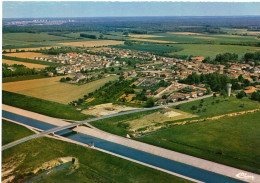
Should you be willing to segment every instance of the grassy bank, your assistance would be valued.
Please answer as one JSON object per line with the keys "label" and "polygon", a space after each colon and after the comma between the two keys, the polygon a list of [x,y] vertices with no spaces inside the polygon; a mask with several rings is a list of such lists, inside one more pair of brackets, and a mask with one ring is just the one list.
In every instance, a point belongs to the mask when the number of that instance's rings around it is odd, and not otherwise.
{"label": "grassy bank", "polygon": [[9,143],[20,139],[30,135],[32,135],[35,133],[30,130],[24,127],[11,122],[5,121],[7,120],[2,120],[2,145],[8,144]]}
{"label": "grassy bank", "polygon": [[36,60],[30,59],[25,58],[13,57],[2,55],[2,59],[12,60],[22,62],[24,62],[38,64],[50,66],[54,66],[63,65],[63,64],[51,62],[43,61]]}
{"label": "grassy bank", "polygon": [[4,91],[2,93],[2,100],[3,104],[5,104],[23,109],[31,111],[45,115],[58,118],[74,120],[82,120],[87,119],[93,117],[93,116],[86,115],[81,113],[71,106],[58,103],[40,99],[23,95],[15,93]]}
{"label": "grassy bank", "polygon": [[151,144],[198,157],[220,163],[246,170],[258,173],[260,173],[260,152],[258,147],[260,146],[260,112],[254,112],[256,113],[246,114],[234,117],[227,117],[216,120],[211,120],[203,122],[174,127],[162,130],[137,140]]}
{"label": "grassy bank", "polygon": [[[235,97],[229,97],[225,98],[221,97],[209,97],[211,98],[206,98],[202,100],[199,100],[186,103],[179,105],[179,110],[181,110],[190,113],[195,114],[201,117],[210,117],[224,114],[236,112],[249,110],[253,109],[260,108],[260,103],[255,101],[253,101],[247,98],[246,97],[242,99],[238,99]],[[196,106],[193,109],[192,106]]]}
{"label": "grassy bank", "polygon": [[[39,167],[44,163],[57,158],[70,156],[78,159],[79,164],[78,168],[67,167],[38,180],[37,182],[111,182],[183,182],[189,182],[179,178],[132,162],[94,150],[80,146],[56,140],[45,137],[41,137],[13,147],[2,152],[2,164],[4,167],[10,165],[13,169],[12,174],[16,178],[12,182],[22,182],[36,176],[31,172]],[[3,136],[10,134],[11,138],[15,138],[16,135],[11,128],[8,128],[4,131]],[[18,125],[14,124],[15,126],[16,132],[21,132],[25,129],[20,129]],[[6,125],[11,125],[8,121]]]}

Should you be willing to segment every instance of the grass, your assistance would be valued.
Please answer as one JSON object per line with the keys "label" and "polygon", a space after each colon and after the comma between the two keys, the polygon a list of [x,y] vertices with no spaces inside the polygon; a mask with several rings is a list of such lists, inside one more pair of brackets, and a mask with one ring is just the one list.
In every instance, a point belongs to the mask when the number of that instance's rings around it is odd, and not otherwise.
{"label": "grass", "polygon": [[2,91],[2,103],[8,105],[12,106],[31,111],[45,115],[52,117],[65,119],[76,120],[83,120],[89,118],[93,116],[85,115],[76,110],[74,107],[53,102],[32,97],[27,96],[15,93],[4,91]]}
{"label": "grass", "polygon": [[52,66],[56,66],[63,65],[63,64],[51,62],[43,61],[36,60],[30,59],[25,58],[13,57],[2,55],[2,59],[12,60],[22,62],[31,63],[43,65]]}
{"label": "grass", "polygon": [[100,129],[117,135],[124,136],[124,138],[127,134],[131,133],[126,127],[124,124],[128,122],[145,116],[146,115],[147,115],[155,112],[159,110],[152,110],[150,111],[140,112],[132,114],[123,115],[109,118],[92,122],[90,124]]}
{"label": "grass", "polygon": [[158,35],[163,37],[159,37],[145,38],[146,39],[161,40],[168,41],[172,41],[180,43],[187,43],[206,44],[232,44],[251,43],[257,43],[256,36],[236,36],[225,34],[212,34],[192,35],[182,35],[178,34],[162,33],[158,33],[160,34],[155,34],[153,35]]}
{"label": "grass", "polygon": [[[36,176],[31,172],[43,164],[43,163],[57,158],[70,156],[78,159],[79,163],[79,169],[71,168],[71,166],[50,174],[47,176],[38,180],[37,182],[104,182],[179,182],[189,182],[182,179],[135,163],[107,154],[77,145],[44,137],[40,137],[8,149],[2,152],[2,165],[5,166],[13,162],[16,166],[12,173],[15,177],[14,182],[23,182]],[[9,128],[9,134],[15,136],[15,133],[11,133],[13,129]],[[23,131],[15,124],[17,131]],[[5,136],[8,134],[4,133],[2,134]]]}
{"label": "grass", "polygon": [[227,117],[216,120],[212,120],[204,122],[178,126],[162,130],[161,130],[137,140],[151,144],[176,151],[209,160],[242,169],[257,173],[260,173],[260,152],[258,147],[260,146],[260,112],[254,112],[256,113],[246,114],[234,117]]}
{"label": "grass", "polygon": [[[224,114],[236,112],[249,110],[253,109],[260,108],[260,106],[259,102],[248,99],[249,98],[238,99],[235,97],[230,97],[226,98],[220,97],[209,97],[211,98],[206,98],[202,100],[205,102],[201,102],[201,100],[194,101],[186,103],[179,105],[180,106],[180,110],[190,113],[198,115],[201,117],[210,117]],[[192,111],[191,107],[196,105],[197,109]],[[244,104],[243,108],[240,104]],[[202,104],[201,108],[200,104]],[[206,111],[202,110],[206,109]],[[197,111],[200,110],[200,112]]]}
{"label": "grass", "polygon": [[17,81],[30,80],[35,79],[46,78],[46,76],[42,75],[26,75],[28,76],[24,76],[10,77],[2,78],[2,83],[13,82]]}
{"label": "grass", "polygon": [[98,89],[106,83],[110,81],[118,80],[118,76],[111,76],[94,81],[86,84],[80,85],[65,83],[60,82],[61,77],[56,77],[40,79],[30,80],[18,82],[8,83],[3,84],[3,90],[14,92],[22,94],[29,96],[38,98],[51,101],[56,102],[63,104],[68,104],[68,103],[83,97],[85,95]]}
{"label": "grass", "polygon": [[201,56],[215,58],[217,54],[229,52],[232,53],[236,53],[241,58],[244,54],[248,52],[252,52],[256,51],[260,49],[259,47],[249,46],[229,45],[224,45],[206,44],[177,44],[174,46],[182,48],[183,50],[177,52],[173,52],[169,54],[172,55],[186,55]]}
{"label": "grass", "polygon": [[169,46],[158,44],[139,44],[130,46],[126,45],[122,45],[112,46],[116,48],[127,49],[141,51],[150,52],[156,54],[168,54],[166,53],[181,51],[182,49],[182,48],[174,46]]}
{"label": "grass", "polygon": [[2,120],[2,145],[5,145],[14,141],[18,140],[27,136],[33,135],[35,133],[30,130],[20,125],[18,125],[14,123],[4,120]]}

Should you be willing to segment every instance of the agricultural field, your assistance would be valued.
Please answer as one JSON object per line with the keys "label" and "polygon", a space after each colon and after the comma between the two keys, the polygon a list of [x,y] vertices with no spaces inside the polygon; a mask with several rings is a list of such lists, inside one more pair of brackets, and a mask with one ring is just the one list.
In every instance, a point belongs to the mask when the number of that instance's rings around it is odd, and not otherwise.
{"label": "agricultural field", "polygon": [[69,46],[73,46],[88,47],[104,46],[113,45],[117,45],[124,44],[124,41],[107,40],[99,40],[97,41],[89,41],[73,42],[69,42],[59,43],[60,45]]}
{"label": "agricultural field", "polygon": [[94,116],[92,116],[86,115],[77,110],[73,107],[71,106],[58,103],[40,99],[39,98],[31,97],[24,95],[23,95],[16,93],[8,92],[3,90],[2,93],[2,103],[8,105],[16,107],[34,112],[52,117],[57,118],[73,120],[77,120],[78,121],[88,119],[92,117]]}
{"label": "agricultural field", "polygon": [[44,68],[49,67],[46,65],[44,65],[29,63],[17,61],[12,60],[2,59],[2,63],[5,63],[9,65],[17,64],[18,65],[23,65],[29,68],[43,69]]}
{"label": "agricultural field", "polygon": [[15,53],[7,53],[2,55],[13,57],[26,58],[30,59],[34,59],[36,57],[41,57],[45,58],[50,56],[48,55],[46,55],[41,53],[31,52],[19,52]]}
{"label": "agricultural field", "polygon": [[[77,166],[70,166],[49,174],[49,175],[38,180],[37,182],[60,182],[60,180],[66,180],[68,182],[88,182],[89,180],[97,182],[133,182],[150,182],[154,181],[159,182],[189,182],[182,179],[135,163],[101,152],[77,145],[45,137],[40,137],[11,148],[2,152],[2,180],[7,182],[8,178],[14,182],[24,182],[38,175],[38,174],[33,173],[46,162],[54,161],[62,157],[73,157],[77,159]],[[10,138],[7,140],[13,140],[22,137],[18,135],[24,132],[29,132],[26,128],[10,122],[3,122],[6,128],[3,132],[3,136]],[[16,133],[13,133],[13,129],[16,129]]]}
{"label": "agricultural field", "polygon": [[135,45],[127,46],[129,45],[122,45],[114,46],[112,47],[124,49],[128,49],[140,51],[150,52],[156,54],[166,54],[174,52],[180,51],[183,49],[179,47],[178,48],[176,44],[175,46],[174,44],[170,46],[165,45],[161,44],[139,44]]}
{"label": "agricultural field", "polygon": [[177,52],[173,52],[169,54],[172,55],[187,55],[198,56],[211,57],[213,60],[217,54],[222,53],[222,54],[227,52],[239,54],[237,55],[241,58],[244,54],[248,52],[252,52],[259,51],[260,49],[259,47],[249,46],[230,45],[226,45],[206,44],[176,44],[175,47],[178,47],[184,49],[182,50]]}
{"label": "agricultural field", "polygon": [[63,104],[67,104],[72,101],[76,100],[84,95],[85,95],[98,89],[106,83],[110,81],[112,81],[118,79],[118,76],[112,76],[100,79],[80,86],[66,83],[61,83],[60,80],[62,76],[61,77],[57,77],[40,79],[21,81],[5,83],[2,85],[2,89],[6,91],[13,92],[46,100],[57,102]]}
{"label": "agricultural field", "polygon": [[[48,49],[53,48],[49,46],[50,47],[46,46],[48,47],[27,47],[23,48],[11,49],[3,49],[3,52],[16,52],[16,50],[21,51],[21,50],[26,51],[32,51]],[[56,48],[59,46],[54,46],[52,47]]]}
{"label": "agricultural field", "polygon": [[[258,147],[260,146],[260,125],[259,121],[260,117],[260,112],[259,112],[245,114],[237,116],[205,121],[203,122],[177,126],[161,130],[138,139],[138,140],[158,146],[205,159],[224,164],[246,170],[253,172],[260,173],[260,152]],[[215,107],[215,109],[226,110]]]}
{"label": "agricultural field", "polygon": [[[174,33],[157,33],[159,34],[154,34],[159,36],[161,37],[154,37],[151,39],[155,40],[173,41],[179,43],[187,43],[206,44],[221,44],[219,43],[226,44],[235,44],[246,43],[250,42],[253,43],[257,43],[257,41],[256,36],[241,36],[237,35],[221,34],[196,34],[198,33],[193,34],[189,34],[185,33],[186,34]],[[150,39],[151,38],[144,38],[146,39]]]}

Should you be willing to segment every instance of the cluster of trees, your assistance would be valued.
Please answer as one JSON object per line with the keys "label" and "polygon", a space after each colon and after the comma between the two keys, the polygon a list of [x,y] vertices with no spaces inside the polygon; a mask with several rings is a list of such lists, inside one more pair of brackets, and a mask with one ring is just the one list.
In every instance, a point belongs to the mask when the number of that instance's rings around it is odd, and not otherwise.
{"label": "cluster of trees", "polygon": [[97,36],[95,35],[88,34],[82,33],[81,32],[80,37],[83,37],[93,39],[97,39]]}
{"label": "cluster of trees", "polygon": [[227,83],[229,83],[232,81],[227,77],[228,76],[224,74],[220,74],[216,72],[215,73],[203,74],[203,73],[199,75],[200,74],[194,73],[193,73],[186,78],[187,79],[180,80],[181,83],[192,84],[205,84],[211,88],[211,90],[216,92],[217,91],[225,90],[226,88]]}
{"label": "cluster of trees", "polygon": [[228,61],[229,62],[240,63],[246,62],[245,63],[253,62],[255,66],[260,64],[260,51],[256,51],[258,52],[250,53],[245,53],[243,57],[240,59],[239,60],[238,54],[232,53],[228,53],[220,54],[216,55],[215,59],[211,59],[210,57],[206,57],[203,61],[204,63],[217,64],[221,64],[226,65]]}
{"label": "cluster of trees", "polygon": [[[260,91],[259,91],[252,93],[252,94],[250,98],[252,100],[259,101],[260,103]],[[242,99],[242,98],[247,96],[245,92],[244,91],[240,91],[236,96],[238,99]]]}
{"label": "cluster of trees", "polygon": [[32,75],[39,74],[39,72],[35,69],[34,68],[32,69],[28,68],[23,65],[18,65],[16,64],[12,65],[2,64],[2,76],[3,78],[8,77],[19,76]]}

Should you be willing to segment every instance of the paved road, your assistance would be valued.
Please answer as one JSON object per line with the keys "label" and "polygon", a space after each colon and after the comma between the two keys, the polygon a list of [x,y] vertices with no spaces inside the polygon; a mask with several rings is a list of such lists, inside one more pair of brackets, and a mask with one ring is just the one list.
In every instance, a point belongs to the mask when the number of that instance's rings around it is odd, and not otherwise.
{"label": "paved road", "polygon": [[6,145],[2,147],[2,151],[12,147],[30,140],[36,138],[52,133],[53,133],[66,129],[73,128],[77,126],[82,124],[91,122],[103,119],[119,116],[128,114],[132,114],[134,113],[147,111],[169,107],[197,100],[199,100],[210,97],[213,95],[206,95],[204,96],[188,100],[178,102],[169,104],[167,105],[156,106],[151,108],[143,108],[135,110],[119,113],[108,115],[91,119],[82,121],[76,123],[68,124],[70,125],[61,126],[44,131],[38,134],[33,135]]}

